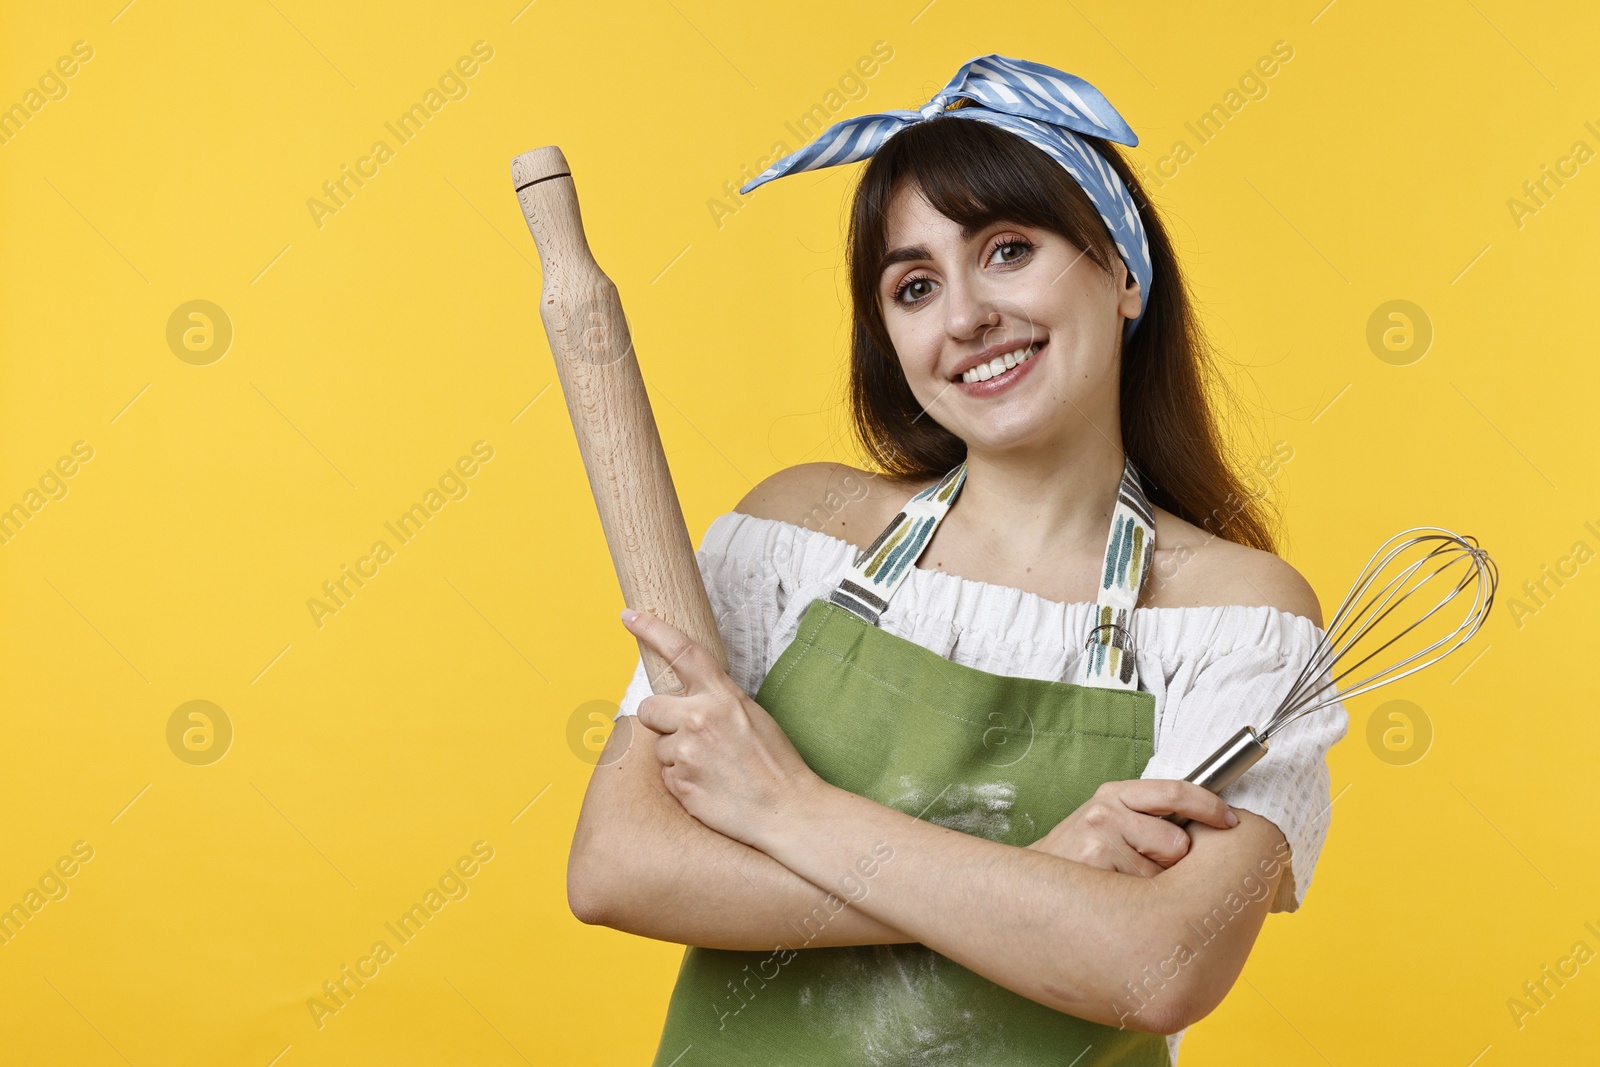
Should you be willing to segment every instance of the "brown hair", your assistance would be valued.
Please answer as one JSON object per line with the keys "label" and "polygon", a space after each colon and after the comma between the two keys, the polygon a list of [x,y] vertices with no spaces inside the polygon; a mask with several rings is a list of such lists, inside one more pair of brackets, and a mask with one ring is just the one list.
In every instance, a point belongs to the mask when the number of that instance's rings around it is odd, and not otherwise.
{"label": "brown hair", "polygon": [[[965,459],[966,443],[927,415],[913,396],[890,341],[878,297],[878,267],[887,249],[887,210],[899,184],[910,181],[936,210],[965,227],[978,228],[1003,220],[1037,226],[1067,238],[1108,274],[1118,254],[1103,221],[1083,190],[1063,167],[1025,139],[985,122],[939,116],[910,126],[883,143],[858,179],[849,220],[848,261],[853,307],[849,396],[854,433],[882,474],[916,479],[941,476]],[[1213,410],[1214,394],[1232,397],[1210,363],[1211,354],[1167,232],[1133,170],[1113,143],[1091,136],[1084,138],[1120,176],[1133,196],[1147,235],[1154,276],[1137,331],[1121,348],[1120,405],[1123,447],[1139,472],[1150,502],[1219,537],[1266,551],[1275,551],[1274,515],[1270,517],[1263,493],[1249,491],[1229,459]]]}

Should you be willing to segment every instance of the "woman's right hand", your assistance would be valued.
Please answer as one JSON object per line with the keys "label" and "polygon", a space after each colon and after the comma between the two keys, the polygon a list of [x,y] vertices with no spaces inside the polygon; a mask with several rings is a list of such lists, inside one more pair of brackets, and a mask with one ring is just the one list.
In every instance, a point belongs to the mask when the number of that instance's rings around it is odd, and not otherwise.
{"label": "woman's right hand", "polygon": [[1092,797],[1038,841],[1025,847],[1102,869],[1152,877],[1187,855],[1191,840],[1187,831],[1161,816],[1175,812],[1190,819],[1226,830],[1237,823],[1237,817],[1222,799],[1205,788],[1186,781],[1165,779],[1114,780],[1101,785]]}

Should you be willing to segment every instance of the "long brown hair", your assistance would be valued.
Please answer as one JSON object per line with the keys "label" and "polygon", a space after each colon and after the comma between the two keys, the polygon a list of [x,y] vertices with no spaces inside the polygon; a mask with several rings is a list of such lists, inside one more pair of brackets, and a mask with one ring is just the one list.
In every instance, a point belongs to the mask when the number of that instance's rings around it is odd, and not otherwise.
{"label": "long brown hair", "polygon": [[[1018,136],[984,122],[939,116],[896,133],[877,151],[857,181],[849,221],[848,260],[853,306],[849,402],[855,435],[882,474],[922,479],[943,475],[966,458],[966,443],[927,415],[912,394],[889,338],[878,296],[878,267],[887,249],[887,210],[900,183],[912,182],[936,210],[965,227],[977,229],[1002,220],[1033,225],[1065,237],[1108,274],[1118,253],[1095,207],[1069,173],[1041,150]],[[1211,364],[1211,355],[1167,231],[1134,171],[1115,144],[1091,136],[1084,138],[1127,183],[1146,231],[1154,274],[1138,329],[1122,349],[1119,404],[1124,448],[1139,471],[1150,502],[1219,537],[1266,551],[1275,551],[1275,520],[1262,493],[1250,492],[1231,462],[1213,410],[1214,398],[1231,395]]]}

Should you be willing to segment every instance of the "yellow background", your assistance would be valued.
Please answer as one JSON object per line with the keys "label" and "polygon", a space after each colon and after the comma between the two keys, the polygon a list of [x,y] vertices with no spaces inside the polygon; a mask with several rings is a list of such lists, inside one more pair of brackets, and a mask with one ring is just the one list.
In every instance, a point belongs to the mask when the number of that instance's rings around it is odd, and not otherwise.
{"label": "yellow background", "polygon": [[[645,1063],[653,1051],[681,948],[577,923],[564,904],[564,858],[590,767],[567,740],[575,708],[620,696],[636,656],[535,306],[541,275],[508,178],[512,155],[553,142],[572,162],[593,249],[622,292],[693,540],[763,475],[807,459],[853,460],[840,401],[846,339],[841,227],[853,167],[763,186],[719,226],[707,203],[757,161],[881,39],[894,55],[837,116],[921,104],[967,59],[990,50],[1062,66],[1101,87],[1143,139],[1135,157],[1152,166],[1280,40],[1294,57],[1156,192],[1246,407],[1232,426],[1246,460],[1281,439],[1296,450],[1273,487],[1288,516],[1286,552],[1331,610],[1374,545],[1403,526],[1434,522],[1478,535],[1500,562],[1502,602],[1473,649],[1380,695],[1352,700],[1350,736],[1332,752],[1334,823],[1304,910],[1270,918],[1240,982],[1183,1044],[1183,1064],[1545,1064],[1589,1052],[1600,1001],[1600,963],[1590,963],[1519,1029],[1505,1003],[1581,941],[1600,952],[1600,867],[1593,844],[1597,742],[1591,667],[1599,564],[1588,562],[1536,612],[1514,619],[1508,601],[1600,528],[1592,430],[1597,342],[1592,291],[1600,164],[1588,163],[1519,227],[1506,203],[1600,125],[1592,9],[1532,10],[1502,1],[1131,7],[1123,4],[587,2],[333,6],[288,0],[105,3],[9,4],[0,27],[0,106],[17,102],[80,39],[95,53],[0,151],[0,508],[20,502],[80,439],[94,454],[0,551],[3,703],[0,906],[19,900],[80,839],[95,854],[0,952],[5,1062],[94,1064]],[[479,440],[494,457],[339,613],[316,626],[306,605]],[[494,857],[343,1009],[317,1026],[306,1004],[480,840]],[[341,210],[316,225],[306,205],[479,40],[494,56]],[[1434,724],[1432,750],[1408,767],[1382,762],[1365,740],[1368,717],[1389,698],[1414,700]],[[194,298],[219,304],[235,330],[225,357],[201,367],[178,359],[165,340],[169,315]],[[1421,306],[1435,330],[1428,353],[1405,366],[1380,361],[1365,339],[1373,310],[1400,298]],[[195,767],[167,746],[168,718],[191,699],[219,705],[235,732],[224,759]]]}

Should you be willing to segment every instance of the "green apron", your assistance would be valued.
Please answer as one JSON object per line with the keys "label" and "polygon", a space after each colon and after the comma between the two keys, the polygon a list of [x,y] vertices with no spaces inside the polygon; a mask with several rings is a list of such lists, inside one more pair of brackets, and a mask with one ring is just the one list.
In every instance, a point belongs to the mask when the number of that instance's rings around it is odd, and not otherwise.
{"label": "green apron", "polygon": [[[913,498],[824,598],[808,604],[794,638],[766,676],[754,699],[773,715],[812,770],[834,785],[930,822],[1019,847],[1040,839],[1109,781],[1138,778],[1153,752],[1154,697],[1138,689],[1127,623],[1149,568],[1154,520],[1131,463],[1127,462],[1108,541],[1097,616],[1074,683],[1002,676],[968,667],[877,627],[881,615],[964,483],[965,463]],[[1081,1020],[1014,993],[920,944],[804,948],[837,912],[823,906],[792,919],[793,938],[775,952],[688,948],[683,956],[654,1067],[907,1064],[1013,1065],[1171,1065],[1165,1036]]]}

